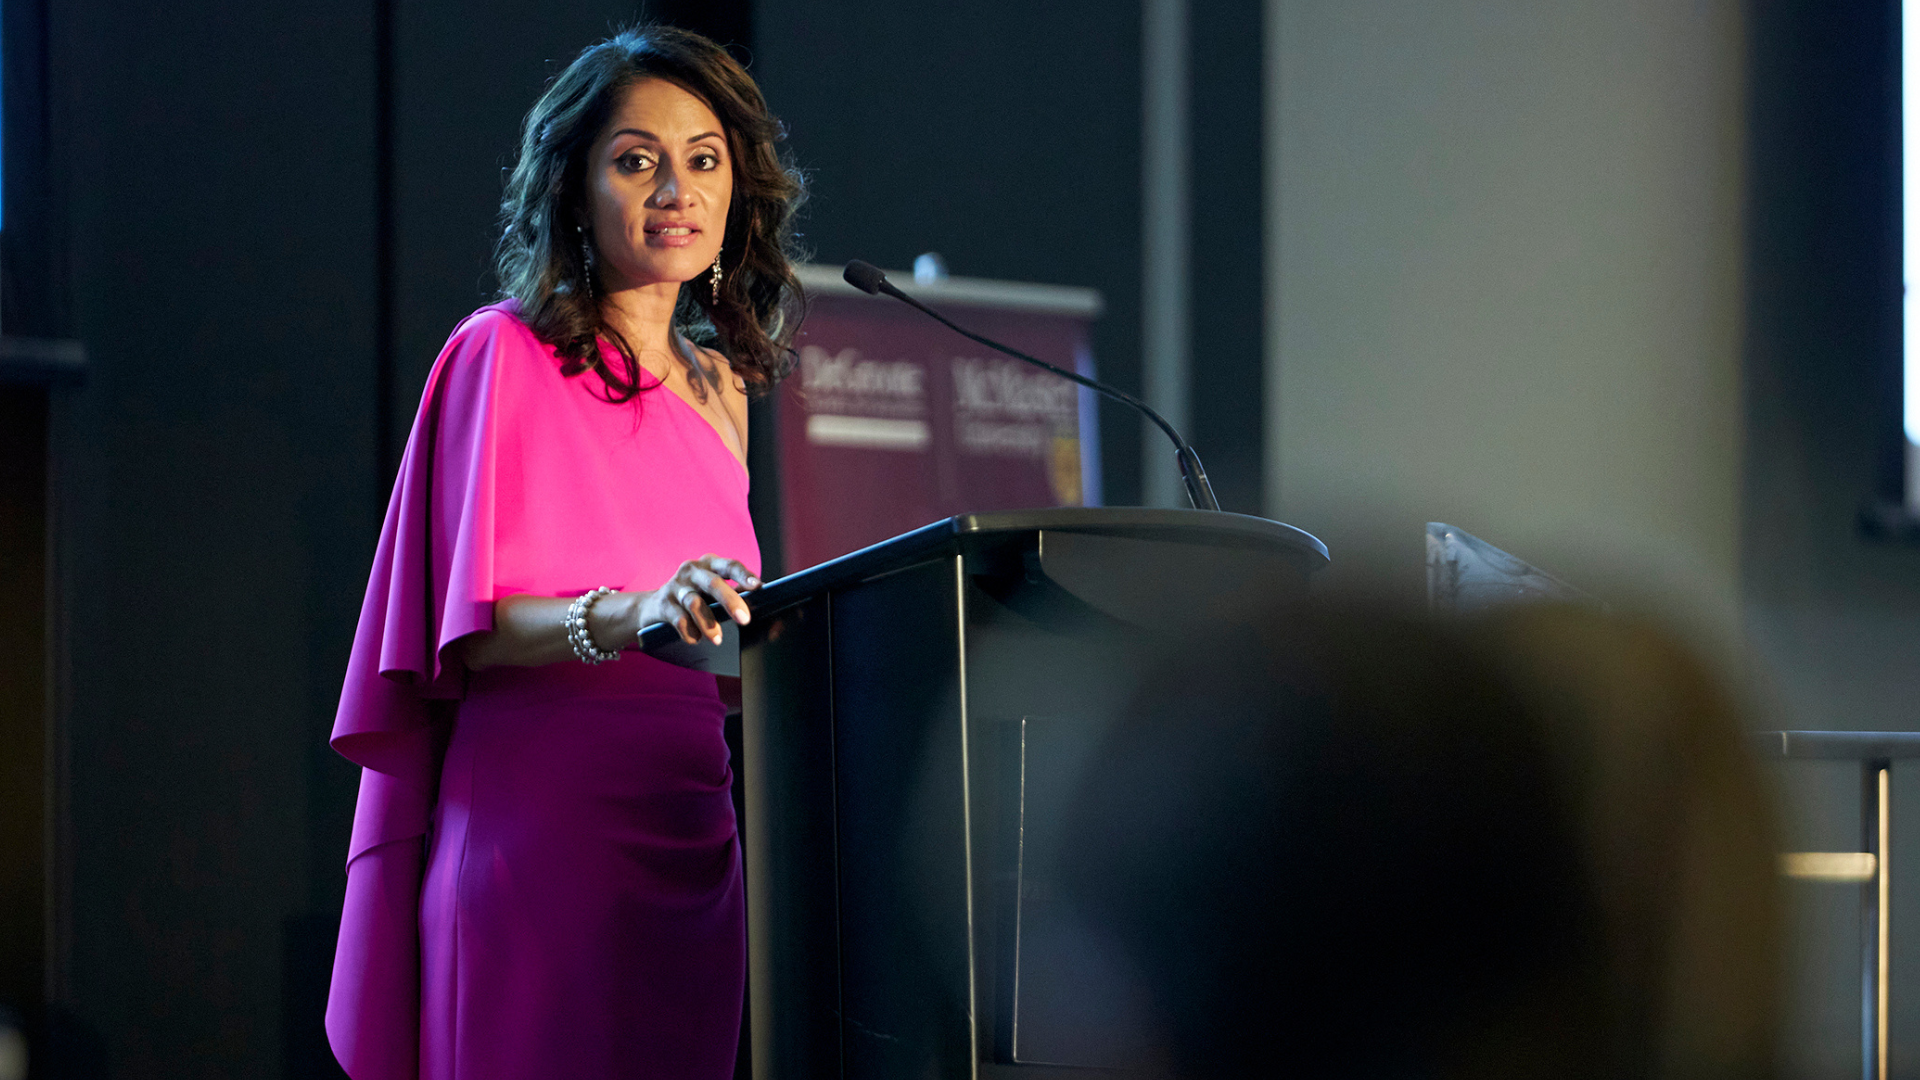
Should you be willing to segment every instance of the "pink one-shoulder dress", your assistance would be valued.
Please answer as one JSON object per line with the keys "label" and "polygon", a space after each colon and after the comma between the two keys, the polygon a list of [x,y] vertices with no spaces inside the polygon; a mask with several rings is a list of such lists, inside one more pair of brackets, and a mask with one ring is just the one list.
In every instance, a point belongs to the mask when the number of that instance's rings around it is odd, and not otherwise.
{"label": "pink one-shoulder dress", "polygon": [[759,567],[743,466],[705,417],[663,385],[620,405],[606,402],[597,376],[570,377],[506,304],[480,309],[456,329],[431,373],[386,517],[334,727],[332,745],[363,768],[326,1029],[337,1057],[354,1080],[481,1080],[485,1078],[720,1078],[732,1075],[744,986],[744,907],[722,704],[713,678],[628,652],[620,662],[464,671],[449,645],[463,635],[492,628],[492,602],[514,593],[569,597],[601,585],[652,590],[688,559],[715,552]]}

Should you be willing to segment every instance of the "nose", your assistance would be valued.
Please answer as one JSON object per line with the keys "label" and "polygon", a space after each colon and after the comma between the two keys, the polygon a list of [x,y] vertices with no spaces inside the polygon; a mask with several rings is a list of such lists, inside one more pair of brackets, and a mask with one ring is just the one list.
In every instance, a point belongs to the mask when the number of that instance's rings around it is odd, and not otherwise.
{"label": "nose", "polygon": [[690,189],[684,186],[675,167],[664,161],[656,166],[656,185],[652,194],[648,201],[653,207],[663,209],[680,209],[686,206],[691,194]]}

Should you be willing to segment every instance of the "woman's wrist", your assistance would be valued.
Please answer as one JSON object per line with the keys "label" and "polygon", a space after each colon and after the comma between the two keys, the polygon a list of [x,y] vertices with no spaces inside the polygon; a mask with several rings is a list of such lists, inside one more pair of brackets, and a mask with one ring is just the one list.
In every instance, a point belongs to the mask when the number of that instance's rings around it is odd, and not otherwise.
{"label": "woman's wrist", "polygon": [[637,612],[640,598],[638,594],[617,591],[599,599],[587,612],[588,631],[595,646],[603,651],[618,652],[634,646],[637,640]]}

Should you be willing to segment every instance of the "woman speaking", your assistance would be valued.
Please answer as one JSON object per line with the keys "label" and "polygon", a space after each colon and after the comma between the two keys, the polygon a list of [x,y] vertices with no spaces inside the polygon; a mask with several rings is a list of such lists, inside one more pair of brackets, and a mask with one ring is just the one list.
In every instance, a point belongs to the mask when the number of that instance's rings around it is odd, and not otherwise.
{"label": "woman speaking", "polygon": [[713,42],[683,31],[645,27],[586,49],[550,86],[528,115],[504,205],[497,266],[504,299],[471,315],[454,330],[429,377],[379,541],[331,744],[364,768],[348,863],[348,886],[326,1023],[333,1049],[354,1080],[574,1077],[726,1078],[733,1070],[744,985],[744,905],[721,702],[713,678],[632,652],[640,626],[671,622],[688,642],[721,634],[705,603],[718,600],[742,623],[749,617],[738,591],[758,586],[758,549],[747,511],[746,394],[766,390],[786,371],[801,298],[786,249],[802,182],[775,152],[780,129],[746,71]]}

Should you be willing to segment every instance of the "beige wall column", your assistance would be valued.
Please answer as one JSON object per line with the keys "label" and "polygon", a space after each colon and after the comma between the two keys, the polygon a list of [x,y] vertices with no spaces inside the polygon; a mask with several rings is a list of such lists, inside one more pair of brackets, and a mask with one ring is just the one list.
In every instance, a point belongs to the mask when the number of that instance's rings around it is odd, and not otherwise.
{"label": "beige wall column", "polygon": [[1533,3],[1528,0],[1268,0],[1267,512],[1316,533],[1332,548],[1336,577],[1376,566],[1417,581],[1422,522],[1444,519],[1576,582],[1616,591],[1635,581],[1729,635],[1736,624],[1741,419],[1743,22],[1736,0]]}

